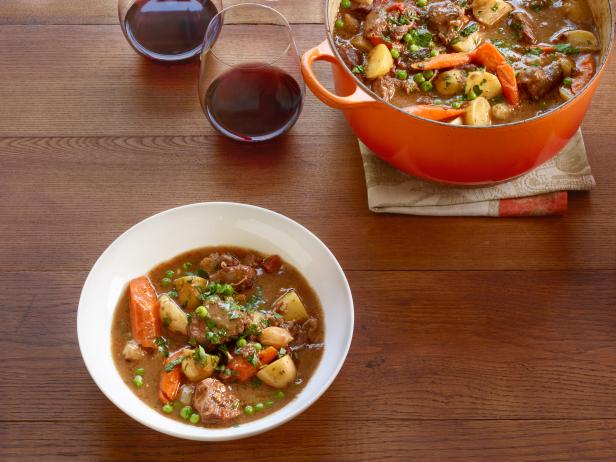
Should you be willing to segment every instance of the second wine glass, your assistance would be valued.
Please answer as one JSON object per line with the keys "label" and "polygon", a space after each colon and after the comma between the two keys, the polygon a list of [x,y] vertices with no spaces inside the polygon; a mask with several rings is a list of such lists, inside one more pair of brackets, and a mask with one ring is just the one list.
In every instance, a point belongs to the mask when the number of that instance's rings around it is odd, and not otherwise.
{"label": "second wine glass", "polygon": [[229,6],[212,19],[206,32],[201,60],[199,83],[199,96],[203,111],[213,126],[222,134],[237,141],[254,142],[270,140],[286,132],[295,124],[302,110],[305,88],[300,69],[299,57],[290,27],[284,16],[272,8],[260,4],[249,3]]}

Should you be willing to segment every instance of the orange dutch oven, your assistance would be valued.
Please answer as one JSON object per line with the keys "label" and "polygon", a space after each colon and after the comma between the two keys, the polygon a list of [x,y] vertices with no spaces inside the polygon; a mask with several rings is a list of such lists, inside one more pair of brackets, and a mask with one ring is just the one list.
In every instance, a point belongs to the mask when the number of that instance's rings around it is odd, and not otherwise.
{"label": "orange dutch oven", "polygon": [[[432,181],[462,185],[487,184],[507,180],[523,174],[553,157],[565,146],[580,126],[604,71],[611,47],[614,28],[610,0],[589,0],[598,29],[602,52],[596,74],[583,90],[567,102],[548,112],[522,121],[482,127],[458,126],[426,119],[406,113],[394,105],[384,102],[350,72],[335,48],[332,32],[341,0],[326,0],[326,40],[302,56],[302,71],[306,84],[319,99],[330,107],[342,110],[352,129],[359,139],[382,159],[406,173]],[[332,65],[336,94],[332,93],[318,80],[312,68],[314,61],[329,61]]]}

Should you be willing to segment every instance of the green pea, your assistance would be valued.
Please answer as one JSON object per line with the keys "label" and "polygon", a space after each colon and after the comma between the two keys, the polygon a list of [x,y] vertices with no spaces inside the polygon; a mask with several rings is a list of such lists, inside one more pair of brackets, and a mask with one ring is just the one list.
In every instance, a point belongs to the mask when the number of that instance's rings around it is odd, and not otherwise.
{"label": "green pea", "polygon": [[263,403],[259,402],[257,403],[256,403],[254,407],[256,412],[263,412],[265,407]]}
{"label": "green pea", "polygon": [[168,270],[167,272],[166,270],[165,276],[168,278],[173,278],[175,274],[173,270]]}
{"label": "green pea", "polygon": [[143,368],[137,368],[135,371],[136,376],[137,375],[142,376],[145,374],[145,369]]}
{"label": "green pea", "polygon": [[467,93],[466,98],[469,100],[473,100],[477,98],[477,94],[472,90],[471,90]]}
{"label": "green pea", "polygon": [[439,50],[435,49],[431,49],[430,54],[433,57],[438,56],[440,54]]}
{"label": "green pea", "polygon": [[223,294],[229,296],[234,294],[235,292],[234,288],[231,285],[227,284],[223,286]]}
{"label": "green pea", "polygon": [[168,277],[166,277],[162,279],[161,282],[162,285],[170,285],[172,282],[170,278]]}
{"label": "green pea", "polygon": [[422,72],[424,73],[423,74],[426,80],[427,80],[431,79],[434,75],[434,71],[432,70],[426,70]]}
{"label": "green pea", "polygon": [[409,49],[411,52],[415,52],[419,50],[420,48],[419,46],[415,44],[411,44],[409,47]]}
{"label": "green pea", "polygon": [[178,297],[178,293],[174,290],[173,290],[169,292],[168,291],[167,295],[172,298],[176,298]]}
{"label": "green pea", "polygon": [[143,385],[143,377],[139,375],[135,375],[133,379],[133,384],[138,388],[142,387]]}
{"label": "green pea", "polygon": [[451,104],[452,108],[457,109],[459,109],[461,107],[461,103],[457,101]]}
{"label": "green pea", "polygon": [[394,48],[393,47],[390,51],[392,58],[396,59],[400,57],[400,53],[398,49]]}
{"label": "green pea", "polygon": [[418,84],[425,82],[425,78],[422,73],[418,73],[413,76],[413,80]]}
{"label": "green pea", "polygon": [[341,3],[342,8],[347,9],[349,9],[351,6],[351,1],[349,0],[342,0]]}
{"label": "green pea", "polygon": [[191,416],[193,413],[193,411],[191,407],[189,406],[184,406],[180,411],[180,415],[183,419],[188,420]]}
{"label": "green pea", "polygon": [[167,403],[162,407],[162,411],[167,414],[169,414],[173,412],[173,405],[169,403]]}
{"label": "green pea", "polygon": [[203,306],[200,306],[195,309],[195,313],[198,318],[205,319],[207,316],[208,318],[208,313],[207,309]]}
{"label": "green pea", "polygon": [[274,401],[272,400],[268,400],[267,402],[266,400],[265,406],[269,408],[273,407],[274,403]]}
{"label": "green pea", "polygon": [[427,0],[417,0],[417,6],[421,7],[422,8],[426,6],[427,4]]}
{"label": "green pea", "polygon": [[182,267],[184,270],[185,271],[189,271],[192,267],[192,263],[188,262],[185,262],[182,266]]}
{"label": "green pea", "polygon": [[285,393],[281,390],[277,390],[274,394],[274,399],[279,400],[283,399],[285,397]]}
{"label": "green pea", "polygon": [[335,27],[338,29],[343,29],[345,25],[344,21],[341,19],[337,19],[335,23]]}
{"label": "green pea", "polygon": [[190,417],[189,419],[190,423],[194,424],[198,424],[200,421],[200,415],[196,413],[193,413]]}
{"label": "green pea", "polygon": [[404,42],[409,43],[413,42],[413,38],[411,34],[410,33],[406,33],[403,37]]}
{"label": "green pea", "polygon": [[408,78],[408,74],[406,70],[402,70],[398,69],[400,70],[396,70],[395,74],[397,79],[401,80],[405,80]]}
{"label": "green pea", "polygon": [[433,87],[432,83],[428,81],[425,81],[420,84],[420,87],[423,91],[428,92],[432,90],[433,88]]}
{"label": "green pea", "polygon": [[245,338],[241,338],[236,341],[236,345],[240,348],[245,347],[247,344],[247,342]]}
{"label": "green pea", "polygon": [[566,87],[571,87],[572,83],[573,83],[573,79],[569,77],[565,77],[563,80],[563,85]]}
{"label": "green pea", "polygon": [[262,350],[263,347],[262,346],[260,343],[254,343],[254,347],[257,352]]}
{"label": "green pea", "polygon": [[246,405],[243,410],[244,414],[247,416],[252,416],[255,412],[254,408],[250,405]]}

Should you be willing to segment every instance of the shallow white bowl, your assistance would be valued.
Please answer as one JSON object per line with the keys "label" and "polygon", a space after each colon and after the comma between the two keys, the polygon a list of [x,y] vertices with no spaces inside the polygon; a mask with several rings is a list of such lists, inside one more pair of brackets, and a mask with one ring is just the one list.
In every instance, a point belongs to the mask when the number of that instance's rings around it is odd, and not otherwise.
{"label": "shallow white bowl", "polygon": [[[102,392],[117,406],[132,418],[153,429],[176,437],[206,441],[218,441],[243,438],[269,430],[293,418],[313,404],[327,389],[338,373],[346,357],[352,338],[354,316],[351,292],[343,271],[332,253],[316,236],[299,224],[277,213],[258,207],[234,203],[199,203],[172,209],[153,216],[135,225],[115,240],[102,254],[88,275],[82,291],[78,310],[77,325],[80,350],[88,371]],[[130,279],[146,273],[156,265],[183,252],[201,247],[231,245],[254,249],[267,254],[278,254],[299,269],[319,296],[325,315],[325,347],[322,359],[316,371],[298,397],[272,414],[234,428],[213,429],[181,423],[166,417],[139,400],[121,379],[115,367],[111,353],[111,327],[114,310],[122,292]]]}

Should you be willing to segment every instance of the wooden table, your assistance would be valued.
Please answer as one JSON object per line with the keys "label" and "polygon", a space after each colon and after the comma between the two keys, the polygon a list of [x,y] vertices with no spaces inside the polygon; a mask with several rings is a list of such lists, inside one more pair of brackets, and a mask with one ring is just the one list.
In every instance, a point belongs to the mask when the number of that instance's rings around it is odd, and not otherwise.
{"label": "wooden table", "polygon": [[[128,47],[117,23],[114,0],[1,0],[0,9],[0,273],[1,304],[0,461],[62,460],[319,461],[367,460],[616,461],[616,173],[615,63],[609,67],[583,128],[598,187],[591,193],[572,194],[568,216],[533,219],[430,218],[376,215],[368,212],[362,167],[355,138],[340,113],[323,106],[310,94],[300,121],[287,137],[263,146],[240,146],[218,136],[203,118],[196,96],[197,65],[161,66],[144,61]],[[211,200],[242,201],[273,209],[302,223],[319,235],[338,257],[350,281],[356,304],[356,333],[345,367],[327,393],[308,411],[277,430],[245,441],[213,444],[182,441],[155,432],[131,420],[104,397],[86,371],[78,350],[75,325],[78,297],[87,272],[104,248],[125,229],[151,214],[182,204]],[[302,52],[324,39],[321,0],[305,0],[286,7]]]}

